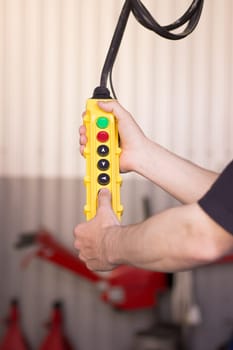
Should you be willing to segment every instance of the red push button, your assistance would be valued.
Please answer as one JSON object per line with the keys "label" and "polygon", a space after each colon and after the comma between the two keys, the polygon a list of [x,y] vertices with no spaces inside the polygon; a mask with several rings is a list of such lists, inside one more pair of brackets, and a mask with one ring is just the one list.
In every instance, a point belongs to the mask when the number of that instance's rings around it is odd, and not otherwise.
{"label": "red push button", "polygon": [[100,142],[107,142],[109,138],[109,134],[105,131],[100,131],[97,135],[97,140]]}

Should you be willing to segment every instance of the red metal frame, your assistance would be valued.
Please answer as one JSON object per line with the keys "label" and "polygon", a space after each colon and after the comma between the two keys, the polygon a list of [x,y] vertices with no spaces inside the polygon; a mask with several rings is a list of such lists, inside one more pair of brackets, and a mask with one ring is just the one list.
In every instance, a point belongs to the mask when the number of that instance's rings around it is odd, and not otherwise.
{"label": "red metal frame", "polygon": [[[101,299],[112,306],[122,310],[132,310],[151,307],[156,305],[158,293],[159,294],[167,289],[167,276],[163,273],[143,270],[128,266],[121,266],[109,273],[108,275],[98,274],[87,269],[85,265],[80,261],[75,253],[65,247],[60,243],[48,232],[44,230],[42,230],[33,234],[33,242],[36,246],[35,252],[24,260],[25,262],[29,260],[34,256],[50,262],[68,270],[77,275],[88,280],[99,288]],[[233,256],[228,256],[216,263],[226,263],[233,262]],[[27,234],[23,234],[23,240],[27,240]]]}
{"label": "red metal frame", "polygon": [[[147,271],[128,266],[121,266],[106,275],[96,273],[89,270],[85,266],[72,251],[66,248],[60,243],[48,232],[44,230],[42,230],[35,233],[33,242],[36,246],[36,250],[32,255],[28,256],[24,259],[24,264],[33,257],[35,256],[43,260],[46,260],[68,270],[77,275],[88,280],[96,286],[100,291],[100,295],[102,300],[116,308],[123,310],[132,310],[151,307],[156,305],[158,292],[159,293],[167,289],[167,279],[166,274],[158,272]],[[26,236],[24,233],[24,239]]]}

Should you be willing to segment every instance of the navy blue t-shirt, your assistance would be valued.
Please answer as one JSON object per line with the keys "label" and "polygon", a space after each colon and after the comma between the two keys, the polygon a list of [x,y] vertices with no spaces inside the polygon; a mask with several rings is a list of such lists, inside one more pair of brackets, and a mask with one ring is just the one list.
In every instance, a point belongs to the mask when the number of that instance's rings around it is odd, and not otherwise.
{"label": "navy blue t-shirt", "polygon": [[223,171],[207,193],[201,198],[198,202],[201,207],[210,217],[227,231],[233,234],[233,160]]}

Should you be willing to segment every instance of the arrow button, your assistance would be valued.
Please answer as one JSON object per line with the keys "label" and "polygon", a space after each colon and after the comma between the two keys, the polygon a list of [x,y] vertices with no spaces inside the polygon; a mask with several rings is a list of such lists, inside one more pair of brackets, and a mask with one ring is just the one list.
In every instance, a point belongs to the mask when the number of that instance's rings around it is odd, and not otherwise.
{"label": "arrow button", "polygon": [[100,159],[97,164],[98,169],[101,170],[106,170],[109,168],[109,164],[110,165],[108,160],[106,159]]}
{"label": "arrow button", "polygon": [[102,174],[99,174],[98,178],[98,182],[99,184],[104,186],[109,184],[110,180],[110,176],[109,175],[105,173],[100,173]]}
{"label": "arrow button", "polygon": [[109,147],[105,145],[100,145],[99,147],[98,145],[97,151],[98,155],[103,156],[107,156],[109,153]]}

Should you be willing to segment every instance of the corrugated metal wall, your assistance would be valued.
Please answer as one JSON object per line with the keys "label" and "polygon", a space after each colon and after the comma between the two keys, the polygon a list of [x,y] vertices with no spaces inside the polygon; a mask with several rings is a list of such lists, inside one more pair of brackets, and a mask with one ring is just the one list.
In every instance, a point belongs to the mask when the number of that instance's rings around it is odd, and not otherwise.
{"label": "corrugated metal wall", "polygon": [[[78,349],[85,350],[99,349],[103,350],[128,349],[135,329],[151,322],[151,312],[132,314],[118,314],[100,302],[96,293],[88,283],[46,264],[35,262],[24,272],[18,267],[23,254],[17,253],[11,248],[19,232],[45,226],[50,230],[65,244],[72,246],[72,230],[75,224],[82,219],[82,208],[84,201],[84,189],[81,183],[84,172],[84,160],[79,156],[77,132],[86,100],[98,84],[101,69],[123,1],[97,0],[0,0],[0,206],[1,234],[0,257],[0,313],[5,314],[10,296],[19,296],[24,310],[23,322],[32,343],[37,345],[43,334],[42,322],[47,316],[51,302],[56,298],[63,298],[67,311],[67,331]],[[170,149],[192,160],[217,170],[232,158],[233,148],[232,133],[233,127],[232,109],[233,55],[233,5],[231,0],[206,0],[204,9],[199,26],[190,38],[177,42],[171,42],[160,38],[142,28],[131,16],[122,44],[114,71],[114,84],[119,99],[124,106],[130,110],[148,135]],[[142,196],[150,194],[154,210],[159,210],[171,205],[172,199],[145,182],[126,175],[122,191],[126,222],[133,222],[143,218]],[[180,16],[191,2],[187,0],[148,0],[143,2],[163,25]]]}
{"label": "corrugated metal wall", "polygon": [[[91,95],[94,87],[98,85],[100,72],[122,3],[122,1],[40,0],[0,0],[1,27],[0,34],[0,84],[1,107],[0,120],[1,130],[0,145],[1,155],[0,174],[8,176],[77,176],[83,173],[83,162],[77,152],[77,130],[87,97]],[[119,99],[133,113],[148,135],[176,151],[197,161],[219,167],[229,158],[233,147],[229,131],[232,125],[231,116],[232,66],[232,0],[206,0],[203,14],[198,28],[192,36],[182,41],[172,42],[160,38],[143,28],[132,18],[129,22],[116,65],[114,73],[114,80]],[[151,0],[145,2],[161,23],[166,23],[175,18],[185,10],[190,1]]]}

